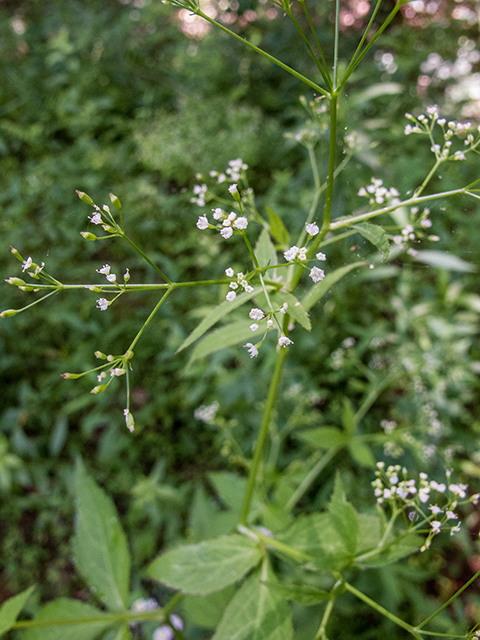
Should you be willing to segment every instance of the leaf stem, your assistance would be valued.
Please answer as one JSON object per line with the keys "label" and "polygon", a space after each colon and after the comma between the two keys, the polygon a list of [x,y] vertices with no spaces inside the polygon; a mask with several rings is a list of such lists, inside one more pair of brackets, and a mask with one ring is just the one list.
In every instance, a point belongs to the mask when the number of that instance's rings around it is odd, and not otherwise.
{"label": "leaf stem", "polygon": [[133,351],[133,349],[147,327],[153,319],[160,307],[163,303],[174,287],[170,287],[164,294],[154,308],[141,328],[128,348],[127,351]]}

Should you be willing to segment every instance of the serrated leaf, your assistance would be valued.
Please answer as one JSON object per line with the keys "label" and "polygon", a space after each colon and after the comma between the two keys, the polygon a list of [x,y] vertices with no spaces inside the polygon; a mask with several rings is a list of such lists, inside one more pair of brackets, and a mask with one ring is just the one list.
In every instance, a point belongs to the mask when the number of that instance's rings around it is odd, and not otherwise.
{"label": "serrated leaf", "polygon": [[258,564],[262,557],[262,551],[255,541],[237,534],[229,535],[191,545],[183,546],[167,552],[155,560],[148,568],[148,575],[174,589],[178,589],[187,594],[198,595],[205,595],[218,591],[242,578],[245,574]]}
{"label": "serrated leaf", "polygon": [[212,629],[216,628],[220,620],[227,605],[232,598],[235,591],[235,587],[232,584],[221,591],[210,594],[206,596],[197,596],[187,595],[183,600],[182,605],[189,622],[207,628]]}
{"label": "serrated leaf", "polygon": [[297,437],[310,443],[320,448],[328,449],[345,446],[350,442],[350,438],[349,434],[335,427],[318,427],[320,428],[310,429],[296,433]]}
{"label": "serrated leaf", "polygon": [[328,507],[333,526],[343,542],[347,550],[353,555],[356,551],[359,531],[359,527],[357,514],[353,506],[346,499],[342,481],[338,472],[335,478],[334,490]]}
{"label": "serrated leaf", "polygon": [[[106,616],[101,611],[81,601],[66,598],[62,598],[46,604],[40,611],[34,620],[58,622],[52,626],[32,627],[28,628],[23,636],[23,640],[93,640],[113,624],[111,620],[102,620]],[[57,623],[62,620],[62,624]]]}
{"label": "serrated leaf", "polygon": [[409,534],[402,539],[393,543],[392,545],[381,552],[358,562],[359,566],[366,567],[381,567],[395,562],[400,559],[412,554],[418,551],[425,541],[423,537],[413,534]]}
{"label": "serrated leaf", "polygon": [[355,413],[351,401],[347,398],[343,398],[342,424],[343,428],[347,434],[354,435],[357,425],[355,417]]}
{"label": "serrated leaf", "polygon": [[263,583],[268,586],[270,590],[287,600],[293,600],[305,606],[309,606],[317,604],[329,598],[330,594],[327,592],[308,585],[290,585],[267,581]]}
{"label": "serrated leaf", "polygon": [[271,298],[274,308],[279,308],[286,302],[288,305],[288,314],[306,330],[311,331],[311,322],[308,313],[295,296],[287,292],[280,291],[271,296]]}
{"label": "serrated leaf", "polygon": [[210,311],[200,323],[185,340],[177,350],[176,354],[189,346],[203,335],[209,329],[221,319],[256,295],[259,291],[255,291],[250,293],[245,292],[238,294],[233,302],[225,301]]}
{"label": "serrated leaf", "polygon": [[241,320],[215,330],[203,338],[201,342],[196,346],[191,355],[190,362],[203,358],[210,354],[227,347],[235,345],[241,342],[249,342],[256,343],[263,334],[260,328],[255,332],[250,331],[251,320]]}
{"label": "serrated leaf", "polygon": [[255,246],[255,254],[260,267],[276,265],[278,262],[276,252],[267,229],[263,229],[260,234]]}
{"label": "serrated leaf", "polygon": [[440,251],[426,250],[424,251],[417,251],[414,257],[415,261],[424,263],[434,267],[440,268],[452,271],[465,272],[477,272],[477,266],[456,256],[446,252]]}
{"label": "serrated leaf", "polygon": [[330,288],[351,271],[354,269],[365,265],[365,262],[357,262],[341,267],[326,275],[325,279],[315,284],[306,294],[302,300],[302,304],[305,310],[308,311],[330,290]]}
{"label": "serrated leaf", "polygon": [[354,437],[349,445],[349,450],[352,457],[355,460],[364,467],[369,468],[375,468],[376,464],[376,461],[370,448],[360,437]]}
{"label": "serrated leaf", "polygon": [[385,231],[382,227],[368,222],[363,222],[351,226],[362,234],[361,235],[371,243],[382,253],[383,261],[386,261],[390,252],[390,245],[387,233]]}
{"label": "serrated leaf", "polygon": [[112,501],[98,485],[87,475],[82,463],[78,462],[75,471],[75,487],[77,499],[77,513],[73,543],[74,556],[77,567],[89,586],[95,589],[97,595],[108,608],[114,611],[121,611],[127,608],[128,600],[130,568],[130,556],[125,536]]}
{"label": "serrated leaf", "polygon": [[31,587],[20,593],[6,600],[0,607],[0,635],[2,635],[8,631],[15,623],[27,600],[35,588],[33,584]]}
{"label": "serrated leaf", "polygon": [[266,205],[266,210],[269,217],[270,232],[275,241],[280,245],[282,249],[290,246],[290,236],[283,222],[279,216],[270,208]]}
{"label": "serrated leaf", "polygon": [[[260,571],[247,580],[230,602],[214,635],[212,640],[291,640],[293,636],[292,618],[290,608],[285,600],[261,581]],[[269,571],[263,578],[273,580],[275,576]]]}

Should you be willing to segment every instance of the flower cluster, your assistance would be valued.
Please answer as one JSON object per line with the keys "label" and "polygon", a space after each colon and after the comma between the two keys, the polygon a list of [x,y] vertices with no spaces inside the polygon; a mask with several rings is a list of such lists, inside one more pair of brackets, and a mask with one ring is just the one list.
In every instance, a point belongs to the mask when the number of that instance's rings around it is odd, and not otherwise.
{"label": "flower cluster", "polygon": [[[281,307],[272,312],[272,311],[265,313],[262,309],[256,308],[252,308],[249,313],[249,318],[254,321],[250,326],[251,332],[256,332],[260,328],[259,323],[266,321],[266,330],[262,340],[254,346],[252,343],[247,343],[243,346],[248,349],[249,354],[251,358],[258,356],[259,349],[263,343],[269,330],[273,329],[274,325],[274,320],[273,318],[276,313],[286,314],[288,309],[288,303],[284,302]],[[286,347],[293,343],[293,341],[281,332],[280,336],[277,343],[279,347]]]}
{"label": "flower cluster", "polygon": [[[411,222],[406,225],[400,232],[392,237],[394,244],[398,247],[403,250],[407,249],[409,255],[415,256],[417,252],[414,248],[407,248],[410,242],[420,242],[420,238],[424,237],[424,231],[432,227],[432,222],[429,217],[430,209],[425,207],[421,213],[418,207],[413,207],[410,209],[411,215]],[[440,237],[433,235],[429,235],[428,239],[432,241],[438,241]]]}
{"label": "flower cluster", "polygon": [[194,410],[194,417],[199,420],[207,424],[213,424],[214,420],[219,407],[219,403],[215,401],[210,405],[202,405]]}
{"label": "flower cluster", "polygon": [[[307,247],[298,247],[294,245],[284,252],[284,257],[287,262],[297,262],[301,263],[307,261]],[[312,278],[313,282],[317,283],[325,278],[325,272],[321,269],[315,266],[311,268],[309,276]],[[307,224],[307,233],[313,236],[319,232],[318,226],[314,223],[310,225]],[[326,255],[321,252],[316,253],[316,259],[320,261],[326,261]]]}
{"label": "flower cluster", "polygon": [[222,183],[226,181],[234,182],[238,181],[244,177],[244,172],[248,170],[248,166],[241,158],[237,158],[228,162],[228,167],[223,174],[216,171],[210,171],[209,176],[216,178],[218,183]]}
{"label": "flower cluster", "polygon": [[214,225],[209,223],[207,216],[203,215],[198,218],[196,225],[199,229],[203,230],[210,228],[220,230],[220,235],[225,239],[230,238],[233,234],[234,229],[240,231],[244,231],[248,225],[248,219],[244,216],[239,216],[233,211],[227,214],[220,208],[216,208],[212,210],[214,219],[222,222],[222,224]]}
{"label": "flower cluster", "polygon": [[397,189],[393,188],[389,189],[383,186],[383,181],[380,179],[372,178],[370,184],[365,187],[360,188],[358,192],[359,196],[368,198],[370,204],[381,204],[388,203],[394,205],[401,203],[398,197],[400,195]]}
{"label": "flower cluster", "polygon": [[243,288],[245,292],[250,293],[254,292],[254,287],[250,285],[244,274],[242,272],[238,272],[235,277],[234,269],[230,267],[225,270],[226,276],[230,278],[236,278],[236,280],[232,280],[229,284],[231,291],[228,292],[226,296],[226,300],[230,302],[234,301],[236,297],[236,291],[239,287]]}
{"label": "flower cluster", "polygon": [[[118,285],[121,291],[121,286],[117,284],[117,277],[115,273],[111,273],[111,266],[108,264],[104,264],[101,268],[96,270],[99,274],[104,275],[109,283]],[[106,298],[102,297],[97,300],[97,307],[102,311],[106,311],[113,301],[108,301]],[[127,267],[123,277],[124,283],[125,285],[130,279],[130,273]]]}
{"label": "flower cluster", "polygon": [[174,614],[169,615],[169,619],[171,626],[167,625],[163,625],[159,627],[154,631],[152,636],[152,640],[173,640],[175,637],[175,633],[172,627],[180,631],[183,630],[183,622],[180,617]]}

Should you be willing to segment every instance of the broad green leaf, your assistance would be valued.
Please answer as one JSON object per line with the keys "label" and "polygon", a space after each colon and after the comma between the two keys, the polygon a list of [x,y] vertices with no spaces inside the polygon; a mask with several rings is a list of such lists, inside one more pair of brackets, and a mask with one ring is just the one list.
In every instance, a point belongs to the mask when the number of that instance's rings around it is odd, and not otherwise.
{"label": "broad green leaf", "polygon": [[23,636],[23,640],[94,640],[102,632],[112,625],[112,620],[104,620],[105,614],[93,607],[81,601],[66,598],[62,598],[51,602],[41,609],[34,620],[41,621],[52,621],[52,626],[29,627]]}
{"label": "broad green leaf", "polygon": [[231,585],[221,591],[210,594],[206,596],[195,596],[189,595],[185,597],[182,603],[183,608],[188,619],[193,624],[212,629],[216,628],[220,620],[227,605],[232,598],[235,591],[235,586]]}
{"label": "broad green leaf", "polygon": [[375,458],[368,444],[360,437],[354,437],[349,445],[349,450],[352,457],[355,460],[362,466],[368,468],[375,468],[376,464]]}
{"label": "broad green leaf", "polygon": [[409,534],[393,544],[381,552],[358,562],[359,566],[366,567],[381,567],[395,562],[400,559],[418,551],[424,542],[424,538],[421,537],[414,534]]}
{"label": "broad green leaf", "polygon": [[346,432],[334,427],[318,427],[320,428],[310,429],[296,433],[297,437],[310,443],[320,448],[328,449],[345,446],[350,442],[351,438]]}
{"label": "broad green leaf", "polygon": [[342,482],[338,471],[335,480],[334,490],[329,505],[329,513],[334,527],[348,551],[353,555],[357,548],[359,529],[357,514],[353,506],[347,502]]}
{"label": "broad green leaf", "polygon": [[276,593],[285,599],[295,601],[305,606],[309,606],[317,604],[329,598],[329,593],[308,585],[290,585],[267,581],[265,583],[273,593]]}
{"label": "broad green leaf", "polygon": [[342,267],[333,271],[326,275],[325,279],[317,283],[307,292],[302,301],[302,305],[307,312],[330,290],[330,288],[352,270],[365,265],[365,262],[357,262]]}
{"label": "broad green leaf", "polygon": [[287,292],[279,291],[271,296],[272,303],[275,308],[279,308],[286,302],[288,305],[288,314],[304,328],[309,331],[311,330],[311,322],[307,312],[303,306],[294,295]]}
{"label": "broad green leaf", "polygon": [[221,319],[250,299],[256,295],[259,291],[255,291],[250,293],[245,292],[238,294],[233,302],[224,301],[219,305],[211,310],[180,346],[177,350],[177,353],[181,351],[190,345],[198,339],[210,328],[214,325]]}
{"label": "broad green leaf", "polygon": [[114,611],[124,610],[127,606],[129,587],[130,565],[130,557],[125,536],[118,519],[118,515],[112,502],[102,489],[86,474],[83,464],[78,462],[75,471],[75,487],[77,499],[77,514],[73,544],[75,563],[89,586],[95,590],[96,594],[108,608]]}
{"label": "broad green leaf", "polygon": [[263,229],[259,237],[255,246],[255,253],[260,267],[266,266],[270,266],[278,264],[275,248],[271,240],[267,229]]}
{"label": "broad green leaf", "polygon": [[[212,640],[291,640],[293,636],[292,618],[290,608],[284,598],[261,581],[260,572],[255,572],[244,584],[233,598],[228,606]],[[274,581],[274,575],[270,572],[262,577],[270,581]]]}
{"label": "broad green leaf", "polygon": [[155,560],[148,568],[148,575],[174,589],[178,589],[187,594],[198,595],[206,595],[213,592],[218,591],[242,578],[248,571],[258,564],[262,557],[262,552],[260,548],[253,540],[237,534],[223,536],[196,544],[183,546],[167,552]]}
{"label": "broad green leaf", "polygon": [[33,585],[26,590],[6,600],[0,607],[0,635],[2,635],[8,631],[15,623],[26,602],[36,586]]}
{"label": "broad green leaf", "polygon": [[419,251],[415,254],[414,259],[419,262],[435,267],[452,271],[467,272],[477,272],[477,266],[449,253],[441,251],[426,250],[424,251]]}
{"label": "broad green leaf", "polygon": [[376,548],[380,542],[382,533],[381,522],[378,516],[369,514],[357,513],[357,518],[359,527],[358,542],[356,553],[357,556],[372,550]]}
{"label": "broad green leaf", "polygon": [[347,434],[353,435],[355,432],[357,426],[355,416],[355,412],[351,402],[346,396],[343,400],[342,423],[343,428]]}
{"label": "broad green leaf", "polygon": [[236,510],[240,508],[245,491],[247,480],[244,478],[236,474],[227,472],[211,472],[207,476],[214,486],[216,491],[227,507]]}
{"label": "broad green leaf", "polygon": [[130,640],[132,637],[128,624],[123,624],[119,629],[108,632],[103,636],[101,640]]}
{"label": "broad green leaf", "polygon": [[254,333],[250,330],[251,320],[240,320],[215,330],[203,338],[201,342],[196,346],[191,355],[190,362],[203,358],[210,354],[226,347],[235,345],[242,341],[244,343],[249,342],[254,343],[258,341],[263,334],[261,327]]}
{"label": "broad green leaf", "polygon": [[269,217],[270,231],[272,236],[276,242],[280,245],[282,249],[286,248],[290,246],[290,236],[283,222],[279,216],[270,208],[266,205],[266,210]]}
{"label": "broad green leaf", "polygon": [[375,246],[382,253],[383,261],[387,260],[390,252],[390,245],[387,233],[385,231],[382,227],[368,222],[352,225],[353,228],[360,232],[362,236]]}

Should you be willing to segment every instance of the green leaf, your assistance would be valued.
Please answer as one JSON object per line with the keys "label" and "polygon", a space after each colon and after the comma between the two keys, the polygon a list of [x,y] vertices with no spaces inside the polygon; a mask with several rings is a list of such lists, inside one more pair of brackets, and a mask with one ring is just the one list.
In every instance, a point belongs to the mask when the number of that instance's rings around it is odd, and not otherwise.
{"label": "green leaf", "polygon": [[203,338],[201,342],[196,346],[191,355],[190,362],[203,358],[210,354],[226,347],[235,345],[241,342],[250,342],[255,343],[263,334],[260,327],[255,333],[250,330],[251,320],[240,320],[212,332]]}
{"label": "green leaf", "polygon": [[385,231],[382,227],[368,222],[352,225],[353,228],[360,232],[362,236],[375,246],[382,253],[383,261],[386,261],[390,252],[390,245],[387,233]]}
{"label": "green leaf", "polygon": [[352,270],[365,265],[365,262],[358,262],[347,265],[335,270],[327,275],[326,275],[325,279],[317,283],[307,292],[302,301],[303,306],[306,311],[309,311],[330,289],[336,283]]}
{"label": "green leaf", "polygon": [[267,581],[263,583],[268,586],[270,590],[286,599],[295,601],[305,606],[311,606],[328,599],[330,594],[327,592],[308,585],[290,585]]}
{"label": "green leaf", "polygon": [[266,229],[263,229],[259,237],[255,246],[255,253],[260,267],[266,266],[270,266],[278,264],[275,248]]}
{"label": "green leaf", "polygon": [[221,591],[210,594],[206,596],[195,596],[189,595],[184,598],[182,605],[187,618],[192,623],[207,628],[212,629],[216,628],[220,620],[227,605],[232,598],[235,591],[235,586],[231,585]]}
{"label": "green leaf", "polygon": [[218,591],[242,578],[248,571],[258,564],[262,557],[262,551],[255,541],[237,534],[229,535],[191,545],[183,546],[167,552],[155,560],[148,568],[148,575],[172,588],[181,590],[184,594],[205,595]]}
{"label": "green leaf", "polygon": [[259,571],[249,578],[233,598],[228,606],[212,640],[291,640],[293,636],[292,618],[290,608],[284,598],[261,581],[261,577],[273,581],[275,576],[270,572],[265,575],[262,570],[262,577]]}
{"label": "green leaf", "polygon": [[266,205],[266,210],[269,217],[270,230],[271,234],[275,241],[279,244],[282,249],[290,247],[290,236],[283,222],[279,216],[270,208]]}
{"label": "green leaf", "polygon": [[35,588],[33,584],[32,586],[17,595],[6,600],[0,607],[0,635],[2,635],[8,631],[15,623],[20,613],[29,597]]}
{"label": "green leaf", "polygon": [[348,435],[352,435],[355,433],[357,425],[355,417],[355,412],[353,406],[351,402],[348,398],[343,398],[342,424],[343,428]]}
{"label": "green leaf", "polygon": [[51,602],[41,609],[35,619],[37,621],[50,621],[58,623],[50,626],[29,627],[23,636],[23,640],[93,640],[102,632],[112,625],[111,620],[103,620],[104,614],[97,609],[81,601],[66,598],[62,598]]}
{"label": "green leaf", "polygon": [[109,632],[102,636],[102,640],[130,640],[132,637],[128,624],[123,624],[118,630],[114,630]]}
{"label": "green leaf", "polygon": [[310,443],[319,448],[328,449],[345,446],[349,443],[351,439],[348,433],[334,427],[318,427],[320,428],[310,429],[296,433],[297,437]]}
{"label": "green leaf", "polygon": [[440,251],[426,250],[424,251],[419,251],[415,254],[414,259],[419,262],[435,267],[452,271],[467,272],[477,272],[477,266],[456,256],[446,252]]}
{"label": "green leaf", "polygon": [[347,501],[340,475],[336,473],[334,489],[329,505],[330,516],[334,527],[349,552],[353,555],[356,551],[359,531],[359,527],[357,514],[353,506]]}
{"label": "green leaf", "polygon": [[214,486],[216,491],[226,506],[234,510],[240,510],[247,482],[246,478],[244,478],[236,474],[227,472],[209,472],[208,477]]}
{"label": "green leaf", "polygon": [[250,293],[245,292],[238,294],[234,301],[232,302],[225,301],[212,309],[186,339],[177,350],[176,354],[190,345],[198,339],[210,328],[214,325],[221,319],[250,299],[256,295],[259,291],[255,291]]}
{"label": "green leaf", "polygon": [[380,542],[382,533],[382,530],[380,518],[376,515],[357,513],[357,518],[359,527],[358,540],[358,544],[356,552],[357,556],[372,550],[376,548]]}
{"label": "green leaf", "polygon": [[311,330],[311,322],[307,312],[303,306],[294,295],[287,292],[279,291],[271,296],[271,300],[274,308],[279,308],[286,302],[288,305],[288,314],[304,328],[309,331]]}
{"label": "green leaf", "polygon": [[376,461],[369,446],[367,445],[361,437],[354,437],[349,445],[349,450],[352,458],[362,466],[368,468],[375,468],[376,464]]}
{"label": "green leaf", "polygon": [[398,560],[418,551],[424,542],[424,538],[421,537],[414,534],[409,534],[400,540],[396,541],[383,551],[364,560],[359,562],[359,566],[366,567],[381,567],[395,562]]}
{"label": "green leaf", "polygon": [[130,568],[130,557],[125,536],[118,519],[118,515],[112,502],[102,489],[86,474],[83,464],[78,461],[75,472],[75,487],[77,499],[77,515],[73,545],[75,562],[81,574],[108,608],[114,611],[121,611],[127,608],[128,600]]}

